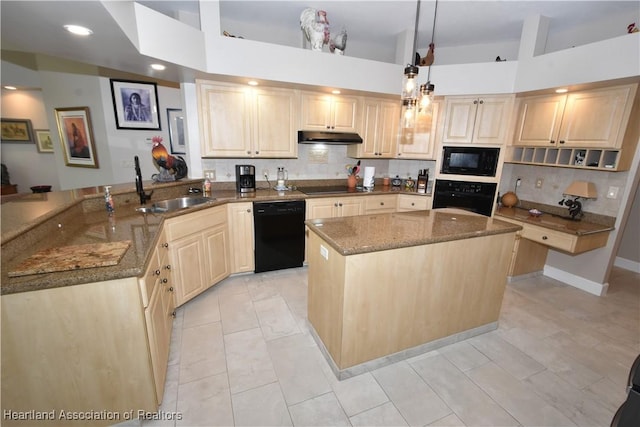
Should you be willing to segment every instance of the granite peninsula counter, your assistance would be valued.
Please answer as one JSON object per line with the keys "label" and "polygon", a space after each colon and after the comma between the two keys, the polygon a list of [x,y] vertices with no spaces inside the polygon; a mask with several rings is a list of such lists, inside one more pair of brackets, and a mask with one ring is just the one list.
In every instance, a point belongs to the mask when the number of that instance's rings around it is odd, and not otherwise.
{"label": "granite peninsula counter", "polygon": [[516,233],[522,226],[456,209],[438,209],[429,211],[368,215],[354,217],[308,220],[309,234],[307,258],[309,265],[308,294],[308,317],[313,334],[338,378],[342,379],[448,344],[496,329]]}

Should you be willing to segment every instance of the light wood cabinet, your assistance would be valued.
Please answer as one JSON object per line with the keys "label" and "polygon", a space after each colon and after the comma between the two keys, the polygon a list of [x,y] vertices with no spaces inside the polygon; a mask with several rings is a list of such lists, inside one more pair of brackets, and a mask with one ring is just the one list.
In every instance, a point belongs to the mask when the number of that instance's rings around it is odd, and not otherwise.
{"label": "light wood cabinet", "polygon": [[253,205],[250,201],[241,203],[228,203],[228,210],[229,233],[231,273],[247,272],[254,271],[255,267],[254,256],[254,234]]}
{"label": "light wood cabinet", "polygon": [[197,80],[198,106],[200,122],[201,157],[265,158],[297,158],[297,104],[298,96],[296,91],[287,89],[259,88],[261,89]]}
{"label": "light wood cabinet", "polygon": [[396,212],[397,208],[398,195],[394,194],[389,195],[380,195],[364,196],[364,214],[389,213]]}
{"label": "light wood cabinet", "polygon": [[456,143],[502,144],[506,142],[506,137],[513,107],[514,95],[501,95],[497,96],[453,96],[445,98],[445,115],[442,142],[447,144]]}
{"label": "light wood cabinet", "polygon": [[538,96],[522,98],[519,102],[519,110],[513,145],[520,146],[555,146],[589,148],[621,148],[633,102],[637,84],[577,92],[566,95]]}
{"label": "light wood cabinet", "polygon": [[423,196],[404,194],[398,194],[397,207],[397,211],[401,212],[417,210],[430,210],[432,203],[432,198],[427,196],[421,195]]}
{"label": "light wood cabinet", "polygon": [[436,143],[436,139],[439,120],[441,119],[440,113],[442,106],[442,102],[438,101],[433,103],[433,112],[430,120],[425,119],[425,117],[418,114],[416,126],[412,144],[403,144],[398,142],[397,158],[402,159],[435,159],[435,154],[434,150]]}
{"label": "light wood cabinet", "polygon": [[306,200],[306,219],[327,218],[361,215],[364,214],[364,198],[361,196],[353,196],[351,197],[317,198]]}
{"label": "light wood cabinet", "polygon": [[227,206],[219,206],[188,214],[166,220],[165,227],[169,244],[169,257],[173,270],[173,276],[175,295],[175,305],[179,306],[198,295],[230,274],[229,249],[229,238],[227,224]]}
{"label": "light wood cabinet", "polygon": [[347,155],[351,157],[360,158],[394,158],[396,154],[398,142],[398,132],[401,106],[399,102],[386,99],[365,98],[363,105],[362,134],[363,144],[350,145],[347,150]]}
{"label": "light wood cabinet", "polygon": [[301,95],[301,128],[304,130],[325,130],[351,132],[358,132],[358,128],[360,119],[360,99],[356,97],[332,95],[310,92],[303,92]]}

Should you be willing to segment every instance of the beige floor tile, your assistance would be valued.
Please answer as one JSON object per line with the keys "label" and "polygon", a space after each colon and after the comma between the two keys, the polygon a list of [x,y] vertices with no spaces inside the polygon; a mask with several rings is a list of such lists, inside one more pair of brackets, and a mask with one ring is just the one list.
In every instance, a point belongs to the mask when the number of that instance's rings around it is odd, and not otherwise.
{"label": "beige floor tile", "polygon": [[384,404],[361,413],[350,418],[351,423],[354,427],[359,426],[406,426],[408,425],[400,413],[390,401]]}
{"label": "beige floor tile", "polygon": [[229,292],[220,296],[219,301],[222,324],[224,335],[236,332],[259,327],[259,325],[254,306],[248,291],[238,293],[233,293]]}
{"label": "beige floor tile", "polygon": [[349,421],[337,399],[334,393],[330,392],[294,405],[290,406],[289,409],[294,426],[317,426],[322,427],[327,426],[351,426]]}
{"label": "beige floor tile", "polygon": [[234,424],[232,409],[231,398],[229,390],[229,386],[226,374],[219,374],[180,385],[178,392],[177,411],[181,419],[176,421],[176,426],[228,426]]}
{"label": "beige floor tile", "polygon": [[505,409],[524,426],[571,426],[576,424],[539,396],[526,384],[492,362],[470,370],[466,374],[485,392],[496,402]]}
{"label": "beige floor tile", "polygon": [[215,288],[211,288],[195,298],[187,304],[184,304],[183,327],[187,328],[213,322],[219,322],[221,319],[218,303],[218,294],[215,290]]}
{"label": "beige floor tile", "polygon": [[428,425],[428,426],[439,427],[464,427],[465,425],[455,414],[451,414],[447,416]]}
{"label": "beige floor tile", "polygon": [[372,374],[408,424],[412,426],[421,426],[442,418],[453,412],[411,367],[407,362],[399,362],[376,370]]}
{"label": "beige floor tile", "polygon": [[289,309],[284,299],[280,296],[275,296],[265,299],[254,301],[253,303],[264,338],[267,341],[282,337],[300,333],[296,320]]}
{"label": "beige floor tile", "polygon": [[227,370],[222,335],[222,329],[220,323],[210,323],[185,329],[182,332],[180,366],[180,384],[199,379],[224,372]]}
{"label": "beige floor tile", "polygon": [[489,362],[489,359],[477,349],[467,341],[457,342],[439,349],[438,352],[444,356],[458,368],[462,371],[465,371],[483,364]]}
{"label": "beige floor tile", "polygon": [[224,341],[227,363],[230,388],[233,394],[278,381],[268,352],[266,343],[259,328],[255,328],[230,334],[224,336]]}
{"label": "beige floor tile", "polygon": [[267,347],[276,373],[288,405],[292,405],[326,393],[332,390],[314,354],[319,352],[318,348],[302,334],[297,334],[268,342]]}
{"label": "beige floor tile", "polygon": [[292,422],[283,396],[278,383],[274,382],[263,386],[232,395],[232,399],[234,418],[236,426],[291,426]]}
{"label": "beige floor tile", "polygon": [[475,426],[519,426],[518,422],[461,371],[440,354],[411,361],[411,365],[416,371],[466,425]]}
{"label": "beige floor tile", "polygon": [[366,373],[341,381],[332,383],[331,386],[346,414],[350,417],[359,413],[375,407],[389,401],[387,396],[374,378],[370,373]]}

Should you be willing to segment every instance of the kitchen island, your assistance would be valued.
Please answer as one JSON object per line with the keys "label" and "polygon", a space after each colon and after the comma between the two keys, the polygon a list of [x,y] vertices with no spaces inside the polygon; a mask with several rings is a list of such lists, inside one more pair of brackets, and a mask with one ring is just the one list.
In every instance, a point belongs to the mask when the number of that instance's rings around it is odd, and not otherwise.
{"label": "kitchen island", "polygon": [[476,335],[496,328],[507,278],[507,273],[516,233],[521,226],[457,209],[436,210],[311,220],[305,221],[310,231],[308,251],[309,272],[308,287],[308,316],[313,335],[338,378],[342,379]]}

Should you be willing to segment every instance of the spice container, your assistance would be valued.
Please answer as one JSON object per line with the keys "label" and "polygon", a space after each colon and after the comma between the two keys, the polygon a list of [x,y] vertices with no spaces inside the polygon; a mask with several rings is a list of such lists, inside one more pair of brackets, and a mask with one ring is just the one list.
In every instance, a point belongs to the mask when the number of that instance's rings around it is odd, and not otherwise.
{"label": "spice container", "polygon": [[104,194],[105,200],[105,206],[107,213],[111,214],[115,210],[112,196],[110,192],[110,190],[111,186],[105,186],[105,196]]}

